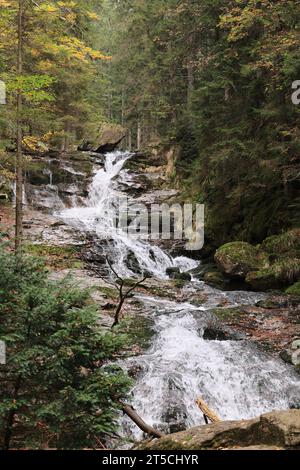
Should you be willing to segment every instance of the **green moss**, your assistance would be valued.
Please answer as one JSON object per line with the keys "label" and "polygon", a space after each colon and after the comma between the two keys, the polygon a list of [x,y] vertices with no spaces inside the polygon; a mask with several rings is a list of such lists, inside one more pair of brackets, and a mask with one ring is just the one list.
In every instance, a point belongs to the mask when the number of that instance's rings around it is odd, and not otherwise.
{"label": "green moss", "polygon": [[179,289],[183,288],[186,284],[189,281],[181,279],[178,279],[174,281],[174,286]]}
{"label": "green moss", "polygon": [[300,281],[299,281],[293,285],[294,286],[289,287],[286,291],[287,294],[300,296]]}
{"label": "green moss", "polygon": [[241,313],[242,313],[240,308],[217,308],[213,310],[213,314],[217,316],[219,319],[223,320],[227,320],[237,316],[237,315],[241,315]]}
{"label": "green moss", "polygon": [[269,265],[269,255],[248,243],[242,242],[233,242],[222,246],[217,251],[215,255],[215,260],[219,269],[225,274],[233,278],[239,278],[244,279],[249,272],[263,269]]}
{"label": "green moss", "polygon": [[220,288],[224,287],[224,285],[226,282],[226,280],[220,271],[214,270],[205,273],[203,279],[206,283],[214,287]]}
{"label": "green moss", "polygon": [[29,244],[24,247],[25,252],[33,256],[45,258],[48,267],[56,269],[81,269],[83,265],[79,258],[80,248],[73,246],[53,246],[41,244]]}
{"label": "green moss", "polygon": [[281,259],[268,268],[260,270],[259,271],[250,273],[246,278],[246,282],[252,286],[255,290],[264,290],[281,288],[292,284],[299,279],[300,275],[300,259]]}
{"label": "green moss", "polygon": [[120,333],[125,334],[128,338],[128,349],[131,350],[133,346],[138,346],[144,350],[151,346],[151,340],[154,334],[153,325],[153,320],[143,316],[130,315],[126,315],[124,318],[116,328],[115,330]]}
{"label": "green moss", "polygon": [[294,256],[300,253],[300,229],[295,229],[276,236],[272,236],[266,239],[262,244],[262,248],[269,253],[278,256],[278,255],[289,256]]}
{"label": "green moss", "polygon": [[117,300],[119,296],[118,290],[116,288],[110,287],[99,287],[98,289],[103,295],[106,298],[114,300]]}

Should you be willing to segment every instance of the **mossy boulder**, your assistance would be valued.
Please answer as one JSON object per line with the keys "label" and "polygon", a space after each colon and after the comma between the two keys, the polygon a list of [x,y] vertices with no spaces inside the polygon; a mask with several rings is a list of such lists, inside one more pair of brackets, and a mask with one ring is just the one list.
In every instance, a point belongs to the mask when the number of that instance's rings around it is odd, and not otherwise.
{"label": "mossy boulder", "polygon": [[189,272],[197,279],[205,282],[209,285],[213,287],[222,289],[228,287],[230,280],[223,275],[217,268],[214,264],[201,264],[197,267]]}
{"label": "mossy boulder", "polygon": [[286,290],[286,293],[290,295],[300,296],[300,281],[298,281]]}
{"label": "mossy boulder", "polygon": [[298,260],[297,258],[293,259],[286,258],[277,261],[269,267],[253,272],[249,273],[246,277],[246,282],[250,285],[252,289],[260,291],[275,289],[281,289],[288,286],[292,284],[300,278],[300,257]]}
{"label": "mossy boulder", "polygon": [[279,235],[273,236],[266,239],[262,244],[262,249],[268,253],[273,256],[282,258],[283,257],[300,257],[300,229],[294,229]]}
{"label": "mossy boulder", "polygon": [[219,270],[224,274],[232,279],[245,280],[248,274],[252,272],[261,270],[269,267],[270,263],[268,254],[246,242],[233,242],[225,245],[218,249],[215,255],[215,261]]}

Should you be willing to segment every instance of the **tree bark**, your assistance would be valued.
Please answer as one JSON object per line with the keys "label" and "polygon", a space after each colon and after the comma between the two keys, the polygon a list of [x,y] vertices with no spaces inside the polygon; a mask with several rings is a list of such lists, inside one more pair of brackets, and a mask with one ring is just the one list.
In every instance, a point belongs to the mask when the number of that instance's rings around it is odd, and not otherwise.
{"label": "tree bark", "polygon": [[[22,244],[22,232],[23,210],[23,168],[22,145],[23,136],[22,127],[22,91],[20,88],[17,93],[17,141],[16,164],[16,204],[15,219],[16,217],[15,226],[15,250],[17,253],[20,249]],[[19,0],[18,17],[18,41],[17,64],[17,72],[20,77],[23,72],[23,26],[24,4],[24,0]]]}

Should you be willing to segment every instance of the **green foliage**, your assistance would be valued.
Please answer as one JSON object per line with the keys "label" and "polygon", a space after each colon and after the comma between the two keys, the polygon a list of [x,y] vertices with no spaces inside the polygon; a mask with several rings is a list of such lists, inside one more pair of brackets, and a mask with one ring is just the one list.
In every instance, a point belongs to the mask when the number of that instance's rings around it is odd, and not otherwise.
{"label": "green foliage", "polygon": [[206,204],[206,235],[213,248],[233,239],[257,243],[270,235],[292,227],[299,227],[299,157],[300,153],[299,108],[291,103],[292,83],[300,77],[300,64],[298,51],[300,24],[300,7],[298,2],[280,0],[246,1],[204,0],[200,2],[169,0],[134,0],[126,2],[106,0],[106,11],[113,29],[113,36],[109,35],[104,23],[103,35],[109,36],[113,59],[110,73],[112,94],[111,113],[117,121],[123,120],[132,130],[135,138],[138,121],[142,125],[144,146],[156,140],[165,145],[180,144],[181,152],[177,161],[177,180],[186,197]]}
{"label": "green foliage", "polygon": [[98,13],[101,7],[101,2],[80,0],[72,1],[41,0],[37,2],[25,1],[23,43],[23,72],[20,76],[16,71],[17,20],[18,0],[0,0],[0,76],[7,86],[7,104],[3,109],[3,116],[0,120],[0,139],[13,141],[15,137],[16,117],[16,93],[22,91],[23,101],[22,122],[24,136],[34,137],[41,141],[46,134],[50,145],[64,150],[97,132],[104,118],[102,104],[102,80],[99,68],[102,61],[109,62],[111,57],[90,45],[98,42],[94,35],[95,30],[101,21]]}
{"label": "green foliage", "polygon": [[1,387],[0,394],[0,446],[4,448],[41,448],[45,447],[69,449],[90,448],[98,447],[99,440],[105,441],[108,435],[116,431],[118,400],[124,398],[129,386],[129,380],[118,367],[106,365],[116,358],[125,340],[124,336],[111,333],[104,333],[98,325],[97,312],[88,301],[90,292],[80,290],[73,285],[69,278],[59,283],[47,281],[48,274],[42,263],[33,258],[27,257],[20,259],[1,247],[0,252],[0,337],[7,344],[7,365],[0,368]]}

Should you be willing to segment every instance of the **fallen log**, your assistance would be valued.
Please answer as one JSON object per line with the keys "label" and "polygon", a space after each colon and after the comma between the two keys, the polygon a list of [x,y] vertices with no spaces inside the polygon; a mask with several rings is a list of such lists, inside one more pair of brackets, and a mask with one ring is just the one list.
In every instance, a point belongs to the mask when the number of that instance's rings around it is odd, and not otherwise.
{"label": "fallen log", "polygon": [[212,423],[216,423],[221,422],[221,420],[209,407],[200,397],[196,402],[197,405],[202,412],[204,416],[205,422],[208,424],[207,420],[211,421]]}
{"label": "fallen log", "polygon": [[146,423],[144,421],[136,412],[133,407],[124,403],[120,402],[123,411],[140,429],[145,433],[152,437],[159,438],[165,437],[164,436],[164,434],[150,426]]}

